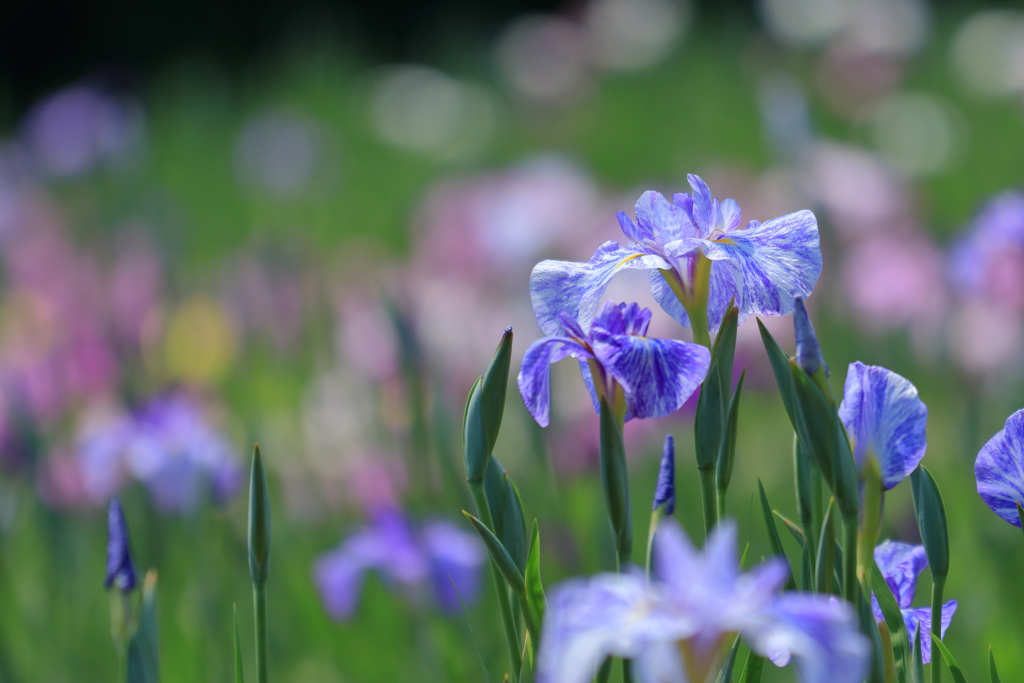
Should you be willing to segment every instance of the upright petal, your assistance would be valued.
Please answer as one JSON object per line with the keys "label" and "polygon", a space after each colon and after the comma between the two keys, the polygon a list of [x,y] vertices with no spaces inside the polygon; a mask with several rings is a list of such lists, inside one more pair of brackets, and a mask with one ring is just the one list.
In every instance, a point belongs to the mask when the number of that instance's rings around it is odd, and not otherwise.
{"label": "upright petal", "polygon": [[857,465],[861,466],[869,450],[873,452],[880,465],[884,490],[891,489],[915,469],[925,453],[927,410],[913,384],[898,374],[878,366],[867,366],[857,361],[849,366],[839,415],[853,444]]}
{"label": "upright petal", "polygon": [[[931,660],[931,607],[922,607],[924,608],[906,609],[902,611],[908,632],[912,642],[919,624],[921,629],[922,661],[928,664]],[[942,606],[941,621],[942,621],[940,638],[943,638],[950,624],[958,605],[957,600],[951,600]]]}
{"label": "upright petal", "polygon": [[822,260],[816,219],[811,211],[804,210],[744,229],[731,230],[722,236],[704,243],[704,256],[715,261],[732,261],[742,275],[742,288],[736,301],[742,312],[747,315],[784,315],[793,311],[793,298],[798,297],[806,298],[812,291],[822,269]]}
{"label": "upright petal", "polygon": [[706,347],[684,341],[655,339],[631,335],[610,335],[595,327],[592,339],[592,347],[596,356],[607,372],[621,384],[634,416],[643,418],[658,417],[670,414],[682,406],[705,378],[710,364],[710,353]]}
{"label": "upright petal", "polygon": [[722,229],[729,231],[734,230],[739,226],[741,218],[741,209],[738,203],[734,199],[728,198],[721,203],[719,210],[720,221],[718,223]]}
{"label": "upright petal", "polygon": [[670,202],[660,193],[653,191],[648,191],[643,194],[636,204],[635,209],[640,232],[659,245],[664,245],[670,242],[684,238],[700,236],[692,222],[690,216],[686,211]]}
{"label": "upright petal", "polygon": [[893,541],[886,541],[876,547],[874,553],[874,558],[882,575],[886,580],[895,597],[900,608],[904,609],[909,607],[914,599],[917,578],[927,565],[927,558],[923,545],[914,545]]}
{"label": "upright petal", "polygon": [[1003,429],[990,439],[978,454],[975,464],[975,473],[978,493],[986,504],[998,515],[1006,521],[1020,528],[1021,524],[1016,507],[1018,501],[1024,502],[1024,410],[1020,410],[1008,418]]}
{"label": "upright petal", "polygon": [[856,615],[848,604],[837,600],[803,593],[787,593],[782,596],[741,634],[753,650],[779,664],[788,663],[790,657],[794,659],[801,683],[861,683],[867,671],[870,655],[870,644],[859,631]]}
{"label": "upright petal", "polygon": [[641,226],[631,220],[625,212],[618,212],[616,216],[623,234],[632,242],[642,242],[646,239],[651,239],[652,235]]}
{"label": "upright petal", "polygon": [[613,241],[608,241],[599,248],[587,263],[547,260],[535,266],[530,279],[531,300],[540,328],[545,335],[554,336],[562,334],[558,313],[563,310],[576,319],[584,330],[588,330],[599,305],[602,294],[613,276],[624,268],[638,269],[669,268],[669,264],[662,257],[634,249],[624,247]]}
{"label": "upright petal", "polygon": [[702,237],[707,237],[715,227],[716,209],[710,190],[705,182],[698,176],[694,174],[688,174],[687,178],[692,190],[693,221],[700,230]]}
{"label": "upright petal", "polygon": [[555,587],[548,595],[545,620],[538,656],[536,680],[540,683],[589,683],[607,656],[633,658],[642,654],[654,642],[675,640],[688,634],[675,632],[670,621],[655,611],[656,601],[643,576],[632,574],[602,574],[589,579],[571,580]]}
{"label": "upright petal", "polygon": [[550,405],[550,364],[571,355],[583,358],[593,356],[586,348],[574,340],[567,337],[545,337],[533,343],[526,351],[517,380],[521,396],[528,410],[541,427],[545,427],[549,425]]}

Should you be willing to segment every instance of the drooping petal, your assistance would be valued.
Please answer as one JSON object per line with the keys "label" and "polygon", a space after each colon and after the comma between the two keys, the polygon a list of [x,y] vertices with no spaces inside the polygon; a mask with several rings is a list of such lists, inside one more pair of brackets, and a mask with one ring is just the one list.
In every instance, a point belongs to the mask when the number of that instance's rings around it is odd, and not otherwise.
{"label": "drooping petal", "polygon": [[849,366],[839,415],[853,444],[857,466],[861,467],[868,452],[873,452],[881,468],[883,489],[891,489],[914,470],[924,455],[926,447],[925,430],[928,412],[913,384],[898,374],[878,366],[867,366],[857,361]]}
{"label": "drooping petal", "polygon": [[656,641],[672,641],[689,634],[678,633],[671,621],[656,610],[656,599],[643,576],[632,574],[602,574],[589,579],[574,579],[557,586],[548,594],[545,619],[538,656],[536,676],[537,683],[589,683],[608,655],[633,659],[643,653]]}
{"label": "drooping petal", "polygon": [[600,246],[592,258],[586,263],[546,260],[535,266],[530,279],[531,300],[540,328],[545,335],[554,336],[562,334],[558,313],[565,310],[587,331],[596,312],[603,292],[614,275],[622,269],[637,269],[670,268],[668,262],[660,256],[624,247],[613,241],[609,241]]}
{"label": "drooping petal", "polygon": [[[921,631],[922,661],[927,664],[931,661],[931,607],[907,609],[902,610],[908,633],[911,637],[913,647],[913,635],[920,624]],[[950,624],[958,605],[957,600],[951,600],[942,607],[941,621],[942,621],[940,638],[943,638]]]}
{"label": "drooping petal", "polygon": [[596,356],[606,371],[621,384],[634,416],[643,418],[660,417],[671,413],[680,408],[705,378],[710,364],[710,354],[706,346],[675,340],[654,339],[627,334],[611,335],[595,327],[592,337],[592,347]]}
{"label": "drooping petal", "polygon": [[794,659],[801,683],[861,683],[867,671],[870,655],[870,643],[859,631],[856,615],[848,604],[837,600],[803,593],[787,593],[782,596],[741,634],[753,650],[763,656],[769,656],[774,663],[788,663],[790,658]]}
{"label": "drooping petal", "polygon": [[545,427],[549,425],[550,407],[550,364],[571,355],[583,358],[593,356],[586,348],[576,341],[567,337],[544,337],[533,343],[524,354],[522,365],[517,380],[521,396],[528,410],[541,427]]}
{"label": "drooping petal", "polygon": [[[589,365],[585,360],[580,360],[579,365],[582,378],[591,398],[595,413],[600,413],[600,402],[595,388],[594,381]],[[627,408],[627,419],[630,417]]]}
{"label": "drooping petal", "polygon": [[1016,507],[1017,501],[1024,502],[1024,409],[1015,413],[1008,418],[1003,429],[990,439],[980,451],[975,462],[975,473],[978,493],[986,504],[998,515],[1006,521],[1016,526],[1022,526]]}
{"label": "drooping petal", "polygon": [[635,206],[637,221],[640,227],[640,232],[659,245],[664,245],[670,242],[684,238],[700,236],[692,222],[690,216],[686,211],[670,202],[660,193],[653,191],[647,191],[640,197]]}
{"label": "drooping petal", "polygon": [[822,260],[816,219],[812,212],[805,210],[774,219],[752,228],[732,230],[722,236],[704,243],[704,256],[715,261],[733,261],[742,276],[742,288],[737,299],[737,304],[745,315],[785,315],[792,311],[794,297],[806,298],[812,291],[822,269]]}
{"label": "drooping petal", "polygon": [[917,578],[927,565],[927,558],[923,545],[914,545],[893,541],[886,541],[875,547],[874,558],[882,575],[886,580],[895,597],[900,608],[905,609],[909,607],[914,599]]}
{"label": "drooping petal", "polygon": [[486,560],[486,554],[477,536],[466,531],[445,520],[433,520],[424,524],[421,531],[421,538],[431,564],[431,576],[435,597],[442,610],[451,613],[458,613],[461,608],[459,598],[467,605],[473,604],[479,596],[481,568]]}

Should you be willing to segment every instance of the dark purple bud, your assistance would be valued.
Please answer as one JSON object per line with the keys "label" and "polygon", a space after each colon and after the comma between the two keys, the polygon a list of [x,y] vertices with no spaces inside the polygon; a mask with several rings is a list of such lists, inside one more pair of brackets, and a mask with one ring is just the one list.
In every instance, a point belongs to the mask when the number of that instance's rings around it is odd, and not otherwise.
{"label": "dark purple bud", "polygon": [[653,507],[654,511],[664,504],[664,511],[666,516],[674,514],[675,496],[674,480],[675,476],[674,440],[672,435],[667,435],[664,444],[654,499]]}
{"label": "dark purple bud", "polygon": [[798,366],[810,375],[815,374],[824,364],[818,341],[813,327],[809,319],[803,300],[798,297],[794,300],[795,306],[793,314],[794,330],[796,345],[796,361]]}
{"label": "dark purple bud", "polygon": [[108,589],[114,587],[125,593],[132,591],[136,585],[136,573],[131,559],[129,534],[127,522],[120,502],[116,497],[110,500],[108,511],[108,534],[106,575],[103,586]]}

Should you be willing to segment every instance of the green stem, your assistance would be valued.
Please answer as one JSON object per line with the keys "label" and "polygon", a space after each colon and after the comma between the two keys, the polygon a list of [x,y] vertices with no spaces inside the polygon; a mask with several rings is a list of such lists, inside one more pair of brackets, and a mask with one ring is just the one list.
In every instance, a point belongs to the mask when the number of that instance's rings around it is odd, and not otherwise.
{"label": "green stem", "polygon": [[852,605],[857,606],[857,588],[859,584],[856,574],[857,562],[858,520],[857,515],[844,516],[843,578],[843,597]]}
{"label": "green stem", "polygon": [[[932,633],[936,633],[937,637],[941,638],[942,631],[941,626],[942,602],[943,598],[944,586],[946,580],[946,576],[937,576],[933,574],[932,579],[932,602],[931,606],[932,628]],[[942,658],[936,654],[933,654],[931,665],[931,677],[932,683],[941,683],[942,665]],[[933,648],[933,651],[938,648]]]}
{"label": "green stem", "polygon": [[716,474],[714,468],[707,469],[699,469],[699,477],[702,497],[706,536],[708,536],[718,521],[718,509],[716,479]]}
{"label": "green stem", "polygon": [[717,515],[716,519],[724,519],[726,515],[726,490],[723,488],[716,488],[717,511]]}
{"label": "green stem", "polygon": [[[491,571],[498,599],[500,611],[508,647],[514,680],[518,680],[521,672],[522,662],[519,646],[518,631],[513,613],[508,589],[504,579],[496,565],[491,561]],[[493,523],[482,482],[469,482],[479,518],[489,530],[494,531]]]}
{"label": "green stem", "polygon": [[810,464],[811,480],[811,529],[809,534],[805,534],[805,541],[810,540],[812,544],[812,558],[816,557],[817,547],[823,525],[826,508],[826,502],[824,478],[820,470],[812,460]]}
{"label": "green stem", "polygon": [[257,683],[267,683],[268,679],[267,652],[266,602],[265,584],[253,583],[253,590],[255,621],[255,642]]}

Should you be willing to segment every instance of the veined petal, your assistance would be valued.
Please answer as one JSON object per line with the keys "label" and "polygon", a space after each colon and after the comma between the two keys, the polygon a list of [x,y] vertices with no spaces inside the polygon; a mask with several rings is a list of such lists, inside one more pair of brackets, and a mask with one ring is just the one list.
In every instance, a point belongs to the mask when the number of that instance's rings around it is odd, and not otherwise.
{"label": "veined petal", "polygon": [[836,600],[804,593],[788,593],[783,595],[741,634],[755,653],[769,657],[774,663],[788,663],[790,656],[794,659],[801,683],[861,683],[867,671],[870,655],[870,644],[859,631],[855,613],[847,603]]}
{"label": "veined petal", "polygon": [[653,239],[649,230],[645,230],[643,226],[633,222],[625,212],[617,212],[616,217],[623,233],[631,242],[642,242],[646,239]]}
{"label": "veined petal", "polygon": [[715,227],[716,211],[713,198],[707,184],[698,176],[694,174],[688,174],[687,179],[692,189],[693,215],[694,222],[700,230],[702,237],[707,237]]}
{"label": "veined petal", "polygon": [[588,330],[606,286],[617,272],[625,268],[637,269],[670,268],[669,264],[662,257],[622,246],[613,241],[608,241],[598,248],[593,257],[586,263],[546,260],[535,266],[530,279],[531,300],[540,328],[545,335],[554,336],[562,334],[562,327],[557,315],[561,311],[566,311],[579,323],[583,330]]}
{"label": "veined petal", "polygon": [[517,379],[520,393],[528,410],[541,427],[545,427],[549,425],[550,403],[550,364],[571,355],[582,358],[592,357],[590,351],[576,341],[567,337],[553,337],[543,338],[533,343],[524,354],[522,365]]}
{"label": "veined petal", "polygon": [[662,245],[684,238],[700,236],[688,213],[681,208],[671,203],[660,193],[653,191],[647,191],[640,197],[635,206],[637,221],[640,227],[640,232],[646,235],[656,243]]}
{"label": "veined petal", "polygon": [[975,472],[978,493],[986,504],[998,515],[1006,521],[1016,526],[1022,526],[1016,507],[1017,501],[1024,502],[1024,409],[1015,413],[1008,418],[1003,429],[990,439],[981,450],[975,462]]}
{"label": "veined petal", "polygon": [[737,202],[733,199],[727,198],[721,204],[719,208],[722,229],[729,231],[734,230],[739,227],[741,216],[741,209]]}
{"label": "veined petal", "polygon": [[913,384],[898,374],[878,366],[867,366],[857,361],[849,366],[839,415],[853,444],[857,466],[861,467],[868,452],[873,452],[881,469],[884,490],[891,489],[914,470],[925,454],[927,410]]}
{"label": "veined petal", "polygon": [[[902,610],[908,633],[910,635],[912,648],[914,635],[919,624],[921,629],[922,661],[927,664],[931,661],[931,607],[907,609]],[[958,605],[957,600],[951,600],[942,606],[941,621],[941,632],[940,639],[943,638],[950,624]]]}
{"label": "veined petal", "polygon": [[633,658],[643,654],[651,644],[658,641],[671,641],[689,634],[677,634],[670,620],[656,610],[656,599],[643,576],[632,574],[602,574],[589,579],[570,580],[558,586],[549,593],[542,638],[538,655],[536,680],[540,683],[589,683],[607,656]]}
{"label": "veined petal", "polygon": [[874,558],[882,575],[886,580],[895,597],[900,608],[905,609],[909,607],[914,599],[917,578],[927,565],[927,558],[923,545],[914,545],[893,541],[886,541],[876,547],[874,551]]}
{"label": "veined petal", "polygon": [[705,378],[710,364],[710,352],[703,346],[683,341],[655,339],[626,334],[610,335],[595,327],[592,339],[592,349],[605,370],[621,384],[633,414],[640,418],[660,417],[671,413],[680,408]]}
{"label": "veined petal", "polygon": [[661,271],[652,269],[649,274],[650,283],[652,295],[655,300],[670,317],[684,327],[691,327],[688,315],[675,293],[669,285]]}
{"label": "veined petal", "polygon": [[733,261],[742,275],[742,288],[736,302],[742,313],[760,315],[785,315],[792,311],[794,297],[806,298],[812,291],[822,269],[822,261],[816,220],[812,212],[805,210],[774,219],[763,224],[742,230],[731,230],[722,236],[704,243],[704,256],[715,261]]}
{"label": "veined petal", "polygon": [[[708,321],[710,331],[714,333],[718,330],[731,302],[735,299],[739,303],[739,291],[743,280],[734,264],[727,261],[717,261],[712,264],[709,282]],[[660,271],[653,269],[650,273],[650,282],[653,298],[671,318],[684,327],[691,327],[688,314]],[[741,309],[739,317],[741,323],[749,315]]]}

